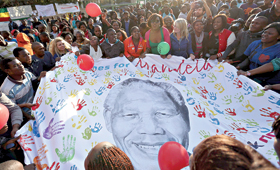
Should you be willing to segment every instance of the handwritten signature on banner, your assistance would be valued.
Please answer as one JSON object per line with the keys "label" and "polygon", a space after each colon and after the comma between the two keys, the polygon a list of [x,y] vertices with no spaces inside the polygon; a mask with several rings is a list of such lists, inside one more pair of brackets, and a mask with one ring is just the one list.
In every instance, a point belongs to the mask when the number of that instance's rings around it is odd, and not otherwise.
{"label": "handwritten signature on banner", "polygon": [[[26,158],[35,163],[38,169],[72,169],[83,168],[83,161],[92,147],[102,141],[102,134],[107,134],[103,119],[103,103],[107,93],[119,83],[128,78],[140,78],[171,83],[179,89],[183,95],[189,110],[191,122],[205,122],[205,127],[193,127],[191,131],[195,134],[190,142],[192,148],[203,139],[216,134],[224,134],[242,141],[257,150],[273,162],[277,162],[277,155],[271,151],[274,135],[270,131],[271,124],[279,114],[276,109],[280,107],[280,96],[270,92],[263,91],[261,86],[242,76],[237,76],[235,68],[225,63],[213,63],[196,60],[195,62],[182,59],[159,60],[152,56],[131,63],[123,58],[108,60],[102,60],[90,71],[86,72],[79,69],[75,62],[75,56],[66,55],[56,64],[60,67],[52,72],[48,72],[47,77],[42,79],[34,100],[37,105],[32,108],[36,120],[28,123],[20,130],[21,136],[19,142],[25,152]],[[78,149],[76,142],[84,144]],[[258,104],[259,99],[263,100],[262,105]],[[78,157],[74,155],[84,155]]]}

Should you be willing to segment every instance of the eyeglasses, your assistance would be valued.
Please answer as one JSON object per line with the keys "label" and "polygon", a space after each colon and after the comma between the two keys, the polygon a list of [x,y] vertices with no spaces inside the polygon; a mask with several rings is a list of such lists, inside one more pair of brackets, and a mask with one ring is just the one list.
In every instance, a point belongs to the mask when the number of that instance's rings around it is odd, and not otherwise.
{"label": "eyeglasses", "polygon": [[160,23],[160,21],[158,20],[155,20],[151,21],[151,23]]}

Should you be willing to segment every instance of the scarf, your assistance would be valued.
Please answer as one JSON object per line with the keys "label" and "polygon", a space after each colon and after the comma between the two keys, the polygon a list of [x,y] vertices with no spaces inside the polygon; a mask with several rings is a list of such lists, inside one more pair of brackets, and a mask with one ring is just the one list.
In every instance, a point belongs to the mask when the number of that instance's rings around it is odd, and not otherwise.
{"label": "scarf", "polygon": [[97,53],[94,48],[90,45],[90,56],[95,60],[97,60],[102,57],[102,52],[100,47],[99,46],[98,44],[97,49]]}
{"label": "scarf", "polygon": [[201,44],[204,38],[204,32],[202,32],[198,38],[196,34],[195,35],[196,43]]}

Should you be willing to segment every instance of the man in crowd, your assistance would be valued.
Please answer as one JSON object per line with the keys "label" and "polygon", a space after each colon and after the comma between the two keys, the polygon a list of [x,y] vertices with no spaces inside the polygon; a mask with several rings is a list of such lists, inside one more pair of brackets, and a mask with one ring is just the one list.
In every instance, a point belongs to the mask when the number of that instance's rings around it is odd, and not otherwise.
{"label": "man in crowd", "polygon": [[268,24],[272,23],[273,22],[280,22],[280,0],[276,0],[274,5],[270,8],[265,10],[265,11],[260,12],[257,16],[264,16],[268,18]]}
{"label": "man in crowd", "polygon": [[25,33],[27,35],[29,32],[31,28],[29,28],[31,27],[27,25],[27,21],[25,19],[21,21],[22,23],[23,24],[19,27],[19,31]]}
{"label": "man in crowd", "polygon": [[10,31],[15,30],[13,29],[18,29],[19,28],[17,24],[18,23],[13,22],[11,18],[10,17],[8,26]]}
{"label": "man in crowd", "polygon": [[131,33],[130,31],[132,27],[137,25],[134,20],[131,20],[129,19],[130,15],[126,10],[123,15],[122,26],[122,27],[125,31],[126,32],[128,37],[132,34]]}
{"label": "man in crowd", "polygon": [[245,19],[247,19],[251,10],[257,7],[259,7],[254,3],[252,2],[255,0],[248,0],[248,2],[241,5],[240,8],[242,8],[244,11],[245,15]]}
{"label": "man in crowd", "polygon": [[34,52],[34,55],[32,55],[32,60],[41,60],[39,61],[43,62],[44,68],[42,69],[48,71],[51,70],[55,65],[55,61],[52,55],[49,51],[45,51],[45,49],[42,43],[36,42],[32,44],[32,48]]}

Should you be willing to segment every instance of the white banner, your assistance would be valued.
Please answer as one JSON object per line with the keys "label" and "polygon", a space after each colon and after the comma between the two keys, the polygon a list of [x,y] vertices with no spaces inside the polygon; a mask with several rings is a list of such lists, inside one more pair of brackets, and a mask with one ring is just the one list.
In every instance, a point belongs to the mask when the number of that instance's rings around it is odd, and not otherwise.
{"label": "white banner", "polygon": [[44,16],[42,17],[47,16],[52,16],[56,15],[56,12],[55,12],[53,4],[48,4],[50,5],[35,5],[36,8],[38,12],[38,16]]}
{"label": "white banner", "polygon": [[7,9],[9,13],[11,19],[15,20],[16,19],[27,18],[31,16],[32,14],[32,10],[31,5],[26,5],[22,6],[8,7]]}
{"label": "white banner", "polygon": [[280,100],[280,95],[272,91],[263,91],[261,86],[248,78],[243,76],[237,76],[237,70],[232,66],[226,63],[205,62],[203,59],[194,61],[185,59],[181,57],[173,57],[169,59],[163,59],[159,56],[150,54],[144,59],[135,59],[132,64],[124,56],[111,59],[101,59],[96,62],[93,71],[81,71],[73,54],[63,56],[60,62],[55,64],[60,67],[50,72],[41,81],[34,100],[37,105],[32,112],[37,120],[30,121],[18,131],[17,135],[22,134],[19,142],[25,152],[25,160],[27,164],[34,162],[38,169],[60,165],[61,169],[84,169],[84,160],[91,149],[99,142],[108,141],[114,144],[124,151],[130,158],[136,170],[151,169],[159,169],[157,155],[160,147],[167,141],[175,141],[181,143],[191,154],[194,147],[205,138],[218,134],[228,135],[250,145],[277,166],[278,159],[273,148],[274,135],[271,131],[271,124],[279,114]]}
{"label": "white banner", "polygon": [[62,14],[72,12],[70,13],[75,12],[80,12],[80,10],[78,2],[76,3],[71,3],[61,4],[55,3],[57,11],[58,14]]}
{"label": "white banner", "polygon": [[9,22],[0,22],[0,31],[9,31],[9,27],[8,26]]}

